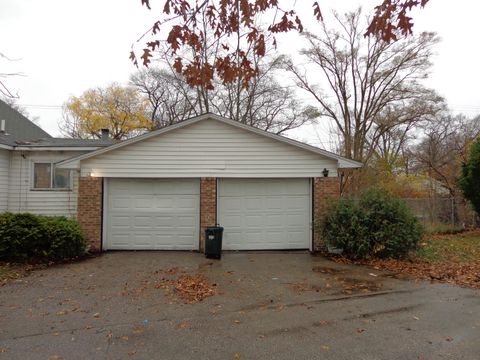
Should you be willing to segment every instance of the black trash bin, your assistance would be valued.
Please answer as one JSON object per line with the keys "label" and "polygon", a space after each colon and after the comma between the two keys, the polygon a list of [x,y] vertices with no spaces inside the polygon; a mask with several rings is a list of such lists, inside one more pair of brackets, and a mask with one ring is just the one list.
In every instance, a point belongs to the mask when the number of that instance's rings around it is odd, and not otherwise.
{"label": "black trash bin", "polygon": [[210,258],[220,259],[221,257],[223,232],[224,228],[219,226],[209,227],[205,229],[205,257]]}

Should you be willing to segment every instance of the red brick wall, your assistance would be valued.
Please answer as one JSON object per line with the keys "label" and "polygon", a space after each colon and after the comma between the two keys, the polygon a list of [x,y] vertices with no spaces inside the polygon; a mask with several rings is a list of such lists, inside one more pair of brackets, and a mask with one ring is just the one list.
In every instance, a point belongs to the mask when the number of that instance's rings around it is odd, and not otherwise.
{"label": "red brick wall", "polygon": [[97,177],[80,177],[79,182],[78,204],[77,215],[77,219],[91,248],[89,249],[92,251],[101,251],[102,237],[102,223],[103,201],[103,178]]}
{"label": "red brick wall", "polygon": [[204,234],[205,228],[211,226],[215,226],[217,221],[216,216],[217,209],[216,206],[217,193],[216,195],[217,187],[217,178],[208,177],[206,178],[201,178],[200,183],[200,251],[204,251],[205,238]]}
{"label": "red brick wall", "polygon": [[330,201],[337,199],[340,195],[340,181],[339,177],[318,177],[314,178],[313,189],[313,200],[314,232],[314,251],[320,250],[323,246],[320,234],[318,230],[318,224],[324,215]]}

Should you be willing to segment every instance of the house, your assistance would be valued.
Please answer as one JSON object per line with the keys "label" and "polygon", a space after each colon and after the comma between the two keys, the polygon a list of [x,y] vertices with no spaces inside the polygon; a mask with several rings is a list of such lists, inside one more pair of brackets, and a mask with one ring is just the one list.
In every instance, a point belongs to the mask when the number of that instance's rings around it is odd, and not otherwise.
{"label": "house", "polygon": [[0,99],[0,212],[6,211],[17,212],[30,212],[45,215],[59,215],[75,217],[77,213],[78,183],[78,173],[68,170],[55,168],[54,164],[59,161],[92,151],[111,144],[112,140],[87,140],[54,138],[17,111],[13,109]]}
{"label": "house", "polygon": [[315,250],[319,245],[312,226],[332,198],[339,196],[339,169],[358,168],[361,164],[329,152],[228,119],[212,114],[204,114],[170,126],[57,163],[57,168],[79,173],[78,207],[77,218],[93,248],[100,250],[204,250],[204,228],[218,224],[225,228],[223,248],[227,250],[301,249]]}
{"label": "house", "polygon": [[[206,114],[115,144],[106,139],[94,140],[57,139],[41,133],[42,138],[26,140],[23,135],[1,135],[0,195],[2,199],[0,211],[28,211],[39,214],[76,216],[93,250],[204,250],[204,228],[218,224],[225,227],[223,249],[230,250],[303,249],[315,250],[318,246],[318,236],[314,234],[313,224],[325,208],[329,200],[339,196],[339,169],[359,168],[361,164],[326,151],[231,120],[212,114]],[[5,132],[11,131],[7,125]]]}

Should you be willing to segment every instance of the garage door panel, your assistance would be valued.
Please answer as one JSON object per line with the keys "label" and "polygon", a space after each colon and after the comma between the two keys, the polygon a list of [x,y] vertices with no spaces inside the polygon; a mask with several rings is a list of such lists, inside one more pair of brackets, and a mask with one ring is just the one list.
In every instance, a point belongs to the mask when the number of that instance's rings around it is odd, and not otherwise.
{"label": "garage door panel", "polygon": [[266,220],[266,225],[267,223],[269,227],[279,228],[283,227],[284,216],[281,214],[268,214],[265,216]]}
{"label": "garage door panel", "polygon": [[239,250],[282,249],[305,249],[310,247],[310,183],[308,179],[220,179],[218,186],[219,197],[218,202],[219,222],[224,228],[224,249]]}
{"label": "garage door panel", "polygon": [[106,249],[115,249],[191,250],[198,249],[199,221],[199,179],[108,179],[107,188],[106,231]]}

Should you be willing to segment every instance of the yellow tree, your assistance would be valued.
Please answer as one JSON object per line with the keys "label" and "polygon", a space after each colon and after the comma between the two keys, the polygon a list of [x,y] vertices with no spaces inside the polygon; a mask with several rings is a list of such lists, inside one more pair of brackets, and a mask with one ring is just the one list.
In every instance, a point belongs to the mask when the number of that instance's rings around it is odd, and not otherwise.
{"label": "yellow tree", "polygon": [[109,129],[111,138],[118,140],[128,138],[137,135],[146,130],[150,130],[152,125],[147,115],[147,108],[148,104],[145,98],[134,88],[122,86],[116,83],[113,83],[105,88],[95,88],[87,90],[79,97],[72,96],[64,105],[64,118],[60,128],[64,135],[75,138],[101,138],[101,129]]}

